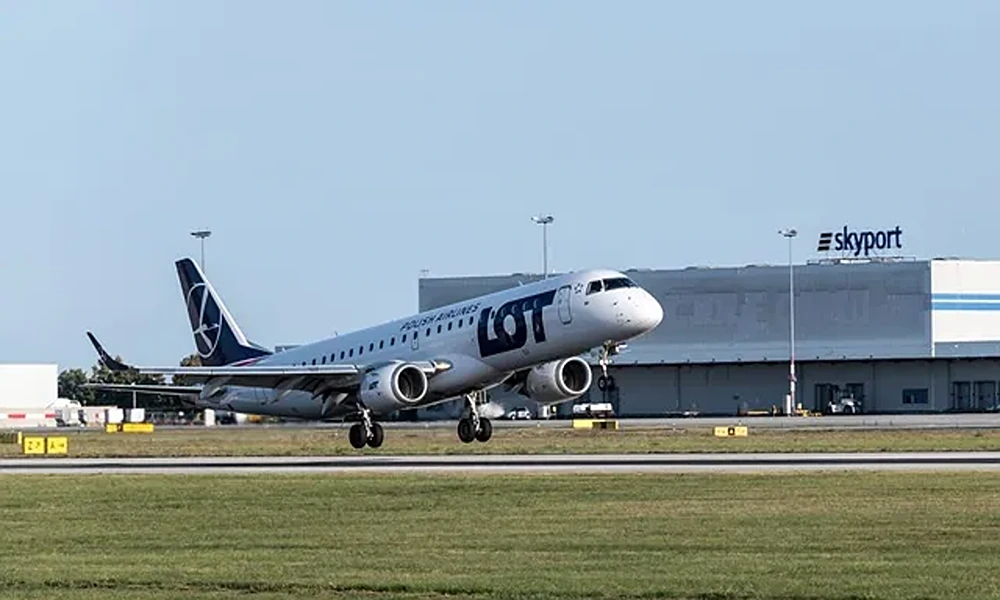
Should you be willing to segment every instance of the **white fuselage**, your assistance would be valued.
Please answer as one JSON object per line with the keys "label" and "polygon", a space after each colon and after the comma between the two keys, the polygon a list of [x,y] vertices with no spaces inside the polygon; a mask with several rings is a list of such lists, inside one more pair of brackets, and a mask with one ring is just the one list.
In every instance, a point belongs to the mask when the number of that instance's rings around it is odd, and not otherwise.
{"label": "white fuselage", "polygon": [[[424,408],[475,390],[492,388],[517,371],[564,358],[580,355],[607,342],[620,342],[639,336],[656,327],[664,317],[661,306],[650,294],[627,279],[623,273],[610,270],[589,270],[552,278],[442,307],[381,325],[297,347],[252,361],[257,366],[345,364],[378,365],[394,361],[445,361],[451,367],[430,378],[427,396],[418,405]],[[324,401],[310,392],[277,389],[228,386],[223,381],[205,386],[199,405],[245,413],[311,419],[338,417],[338,407],[348,394]],[[592,281],[611,280],[621,287],[594,292]]]}

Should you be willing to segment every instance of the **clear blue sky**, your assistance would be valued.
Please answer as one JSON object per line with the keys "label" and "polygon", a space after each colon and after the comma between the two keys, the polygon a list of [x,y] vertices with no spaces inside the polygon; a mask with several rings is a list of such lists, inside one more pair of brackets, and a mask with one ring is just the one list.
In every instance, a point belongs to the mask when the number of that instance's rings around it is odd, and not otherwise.
{"label": "clear blue sky", "polygon": [[0,247],[0,362],[57,362],[61,369],[95,363],[83,331],[93,329],[112,351],[144,364],[173,364],[194,350],[172,261],[199,252],[189,230],[208,226],[207,270],[248,336],[265,345],[306,341],[412,313],[421,268],[436,276],[541,271],[541,232],[529,217],[543,210],[557,216],[549,234],[551,269],[733,265],[785,261],[786,246],[775,230],[788,225],[800,228],[799,256],[814,257],[817,232],[842,226],[903,227],[907,255],[1000,258],[1000,77],[1000,1],[674,2],[507,1],[301,2],[0,2],[0,199],[4,224]]}

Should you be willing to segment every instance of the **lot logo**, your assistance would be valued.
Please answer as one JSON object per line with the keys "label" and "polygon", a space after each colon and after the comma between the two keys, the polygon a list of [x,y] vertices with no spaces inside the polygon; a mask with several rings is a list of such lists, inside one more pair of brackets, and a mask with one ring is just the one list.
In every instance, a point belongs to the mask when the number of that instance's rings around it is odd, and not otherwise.
{"label": "lot logo", "polygon": [[846,225],[841,232],[825,232],[820,234],[818,243],[817,252],[827,252],[833,250],[850,254],[856,257],[862,254],[866,257],[870,255],[872,250],[886,250],[894,248],[902,248],[901,241],[902,229],[898,226],[891,230],[861,231],[849,231]]}
{"label": "lot logo", "polygon": [[[555,289],[537,294],[508,301],[499,307],[490,319],[492,307],[483,308],[479,318],[477,336],[480,356],[484,358],[505,352],[522,348],[526,344],[528,335],[528,325],[524,314],[531,311],[531,328],[535,343],[541,343],[547,340],[543,320],[543,309],[553,303],[555,296]],[[508,317],[512,323],[513,333],[507,330]]]}
{"label": "lot logo", "polygon": [[219,344],[222,332],[221,321],[221,312],[211,295],[205,282],[199,282],[190,288],[187,298],[187,306],[192,324],[198,324],[192,331],[200,358],[207,359],[212,356]]}

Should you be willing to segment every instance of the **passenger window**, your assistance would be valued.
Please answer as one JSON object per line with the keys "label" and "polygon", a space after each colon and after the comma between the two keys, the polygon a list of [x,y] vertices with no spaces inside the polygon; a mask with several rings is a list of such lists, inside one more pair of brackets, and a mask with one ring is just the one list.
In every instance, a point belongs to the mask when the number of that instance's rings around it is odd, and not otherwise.
{"label": "passenger window", "polygon": [[359,357],[362,353],[363,355],[363,345],[359,346]]}
{"label": "passenger window", "polygon": [[463,325],[463,319],[460,319],[458,322],[458,327],[462,327]]}
{"label": "passenger window", "polygon": [[440,323],[437,327],[437,333],[439,333],[439,335],[442,331],[442,326]]}
{"label": "passenger window", "polygon": [[404,334],[401,339],[401,342],[405,343],[407,339],[407,334]]}
{"label": "passenger window", "polygon": [[373,342],[369,344],[369,351],[373,351],[374,347],[374,343]]}
{"label": "passenger window", "polygon": [[327,359],[325,355],[322,358],[322,364],[326,364]]}
{"label": "passenger window", "polygon": [[589,283],[589,285],[586,294],[589,295],[602,291],[602,281],[598,280]]}
{"label": "passenger window", "polygon": [[316,365],[316,360],[315,358],[311,360],[312,364],[312,365]]}
{"label": "passenger window", "polygon": [[453,322],[449,321],[447,327],[448,330],[451,331],[453,327]]}
{"label": "passenger window", "polygon": [[431,333],[431,328],[427,328],[425,334],[427,336],[429,336]]}
{"label": "passenger window", "polygon": [[390,346],[394,346],[395,342],[395,338],[393,335],[390,340]]}
{"label": "passenger window", "polygon": [[352,347],[349,351],[349,357],[353,357],[353,349]]}
{"label": "passenger window", "polygon": [[380,340],[379,347],[380,350],[384,348],[384,340]]}

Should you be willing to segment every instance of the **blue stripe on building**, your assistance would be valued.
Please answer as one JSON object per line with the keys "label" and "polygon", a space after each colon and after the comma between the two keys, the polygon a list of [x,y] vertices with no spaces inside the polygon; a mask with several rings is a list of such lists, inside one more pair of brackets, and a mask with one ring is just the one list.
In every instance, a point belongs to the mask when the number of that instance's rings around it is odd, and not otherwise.
{"label": "blue stripe on building", "polygon": [[1000,301],[996,302],[950,302],[932,301],[932,310],[947,311],[1000,311]]}
{"label": "blue stripe on building", "polygon": [[933,293],[931,296],[933,301],[984,301],[1000,301],[1000,293]]}

